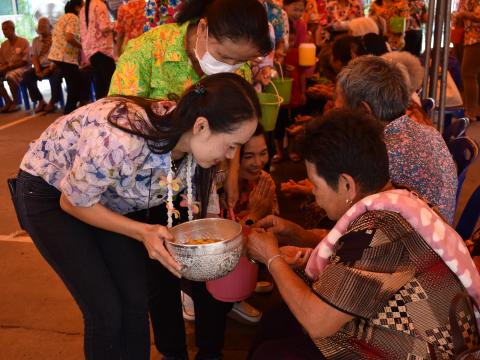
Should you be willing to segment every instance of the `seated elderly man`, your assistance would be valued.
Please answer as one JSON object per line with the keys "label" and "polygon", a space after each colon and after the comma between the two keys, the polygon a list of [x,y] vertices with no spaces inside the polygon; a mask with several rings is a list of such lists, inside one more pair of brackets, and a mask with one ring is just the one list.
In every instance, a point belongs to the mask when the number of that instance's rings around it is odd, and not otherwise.
{"label": "seated elderly man", "polygon": [[456,166],[440,133],[432,127],[418,123],[405,114],[410,101],[410,92],[405,71],[397,65],[381,58],[372,56],[362,56],[351,61],[348,66],[344,67],[337,78],[336,93],[336,107],[345,107],[351,109],[362,109],[369,112],[382,122],[385,126],[384,133],[389,157],[390,177],[395,184],[406,187],[416,192],[421,197],[438,210],[448,223],[452,224],[455,210],[457,181]]}
{"label": "seated elderly man", "polygon": [[[9,20],[2,23],[2,31],[7,40],[1,44],[0,53],[0,95],[5,101],[5,105],[0,112],[10,112],[19,110],[18,103],[19,85],[23,78],[24,74],[31,66],[29,41],[27,39],[17,36],[15,32],[15,26],[13,22]],[[8,84],[12,95],[12,99],[8,94],[3,84],[4,79]]]}
{"label": "seated elderly man", "polygon": [[[48,57],[52,42],[52,27],[48,18],[39,18],[37,29],[39,36],[34,39],[32,43],[32,58],[33,68],[29,69],[24,75],[24,82],[28,89],[32,101],[37,102],[35,112],[45,111],[50,112],[55,111],[55,103],[61,100],[61,89],[62,75],[60,69],[52,61],[48,60]],[[51,98],[48,104],[46,104],[37,86],[37,80],[49,79],[51,89]]]}

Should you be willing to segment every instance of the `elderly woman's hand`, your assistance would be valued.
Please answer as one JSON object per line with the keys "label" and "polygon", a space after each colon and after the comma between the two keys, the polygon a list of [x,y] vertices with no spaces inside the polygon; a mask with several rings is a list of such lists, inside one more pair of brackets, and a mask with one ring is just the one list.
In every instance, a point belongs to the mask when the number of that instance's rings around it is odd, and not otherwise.
{"label": "elderly woman's hand", "polygon": [[301,268],[305,267],[311,254],[313,249],[309,248],[305,248],[293,246],[284,246],[279,248],[283,258],[290,266],[295,267],[301,267]]}
{"label": "elderly woman's hand", "polygon": [[283,219],[275,215],[269,215],[254,224],[254,228],[263,228],[263,229],[273,233],[278,239],[281,244],[286,244],[290,243],[295,235],[296,231],[301,227],[293,222]]}
{"label": "elderly woman's hand", "polygon": [[267,263],[270,258],[280,253],[277,240],[274,234],[270,232],[266,232],[261,229],[252,229],[248,237],[247,245],[247,249],[248,257],[255,260],[259,261],[263,263]]}

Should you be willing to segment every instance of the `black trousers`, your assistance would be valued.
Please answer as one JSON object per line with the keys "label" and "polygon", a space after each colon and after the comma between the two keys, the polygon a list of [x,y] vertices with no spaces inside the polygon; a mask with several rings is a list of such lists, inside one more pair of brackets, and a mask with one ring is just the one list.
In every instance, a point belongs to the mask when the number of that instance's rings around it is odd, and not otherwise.
{"label": "black trousers", "polygon": [[109,90],[111,79],[115,70],[115,63],[113,59],[100,52],[98,52],[90,57],[90,61],[92,68],[94,78],[95,90],[95,95],[97,100],[106,96],[107,96]]}
{"label": "black trousers", "polygon": [[265,312],[259,325],[258,329],[248,356],[248,360],[262,360],[266,359],[285,360],[322,360],[326,359],[309,336],[305,332],[301,325],[290,311],[286,304],[282,302],[271,308]]}
{"label": "black trousers", "polygon": [[82,96],[83,86],[81,74],[78,65],[69,63],[61,62],[55,62],[60,69],[65,79],[67,87],[67,98],[64,111],[64,114],[69,114],[77,108],[77,103],[81,100]]}
{"label": "black trousers", "polygon": [[[79,306],[83,316],[85,329],[84,350],[86,359],[149,359],[150,350],[148,316],[149,310],[157,349],[165,355],[180,356],[186,353],[186,342],[180,295],[180,281],[158,262],[149,259],[144,246],[139,242],[125,236],[93,227],[67,214],[60,208],[59,201],[61,193],[39,177],[20,171],[14,198],[20,220],[42,255],[63,281]],[[207,291],[204,283],[191,283],[196,315],[196,342],[199,349],[198,358],[220,356],[223,347],[226,315],[233,304],[216,301]],[[149,212],[150,223],[166,223],[166,206],[158,206]],[[136,220],[147,221],[147,211],[140,211],[127,215]]]}

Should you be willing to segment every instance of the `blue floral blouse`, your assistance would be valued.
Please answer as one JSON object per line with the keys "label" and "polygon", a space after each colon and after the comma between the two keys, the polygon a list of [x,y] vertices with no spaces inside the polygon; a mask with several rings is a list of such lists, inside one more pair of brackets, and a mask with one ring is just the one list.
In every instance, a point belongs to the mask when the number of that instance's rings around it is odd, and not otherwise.
{"label": "blue floral blouse", "polygon": [[[20,166],[22,170],[42,178],[48,183],[61,191],[74,206],[87,207],[99,203],[121,215],[161,204],[167,200],[167,187],[159,185],[161,180],[165,181],[170,165],[170,153],[160,154],[152,153],[143,138],[128,133],[110,124],[107,119],[108,115],[116,119],[118,126],[129,127],[128,119],[147,118],[142,108],[125,99],[117,98],[106,98],[80,108],[68,115],[61,117],[48,127],[39,139],[33,141]],[[175,196],[186,188],[186,166],[182,163],[174,180],[179,186],[173,188]],[[173,109],[174,103],[166,101],[157,104],[154,110],[158,113],[165,113]]]}
{"label": "blue floral blouse", "polygon": [[440,133],[432,127],[418,123],[407,116],[402,116],[388,124],[384,130],[385,142],[388,150],[390,177],[394,183],[405,186],[415,191],[429,203],[437,207],[441,214],[449,224],[453,223],[456,202],[457,174],[455,163]]}

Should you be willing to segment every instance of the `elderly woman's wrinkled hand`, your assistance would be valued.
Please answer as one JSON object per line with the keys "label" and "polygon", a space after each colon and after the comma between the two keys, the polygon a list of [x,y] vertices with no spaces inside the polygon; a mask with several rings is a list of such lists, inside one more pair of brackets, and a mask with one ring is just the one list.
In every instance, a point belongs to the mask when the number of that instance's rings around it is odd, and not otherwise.
{"label": "elderly woman's wrinkled hand", "polygon": [[279,250],[277,238],[274,234],[270,232],[266,232],[261,229],[252,229],[252,230],[248,237],[247,245],[247,249],[248,257],[255,260],[265,263],[273,256],[279,254]]}
{"label": "elderly woman's wrinkled hand", "polygon": [[269,215],[254,224],[254,228],[262,228],[268,232],[272,232],[277,238],[280,244],[288,244],[292,239],[295,233],[295,230],[299,228],[299,225],[287,220],[281,218],[275,215]]}
{"label": "elderly woman's wrinkled hand", "polygon": [[293,246],[284,246],[279,248],[283,258],[290,266],[294,267],[298,267],[302,268],[305,267],[311,254],[313,249],[309,248],[305,248]]}

